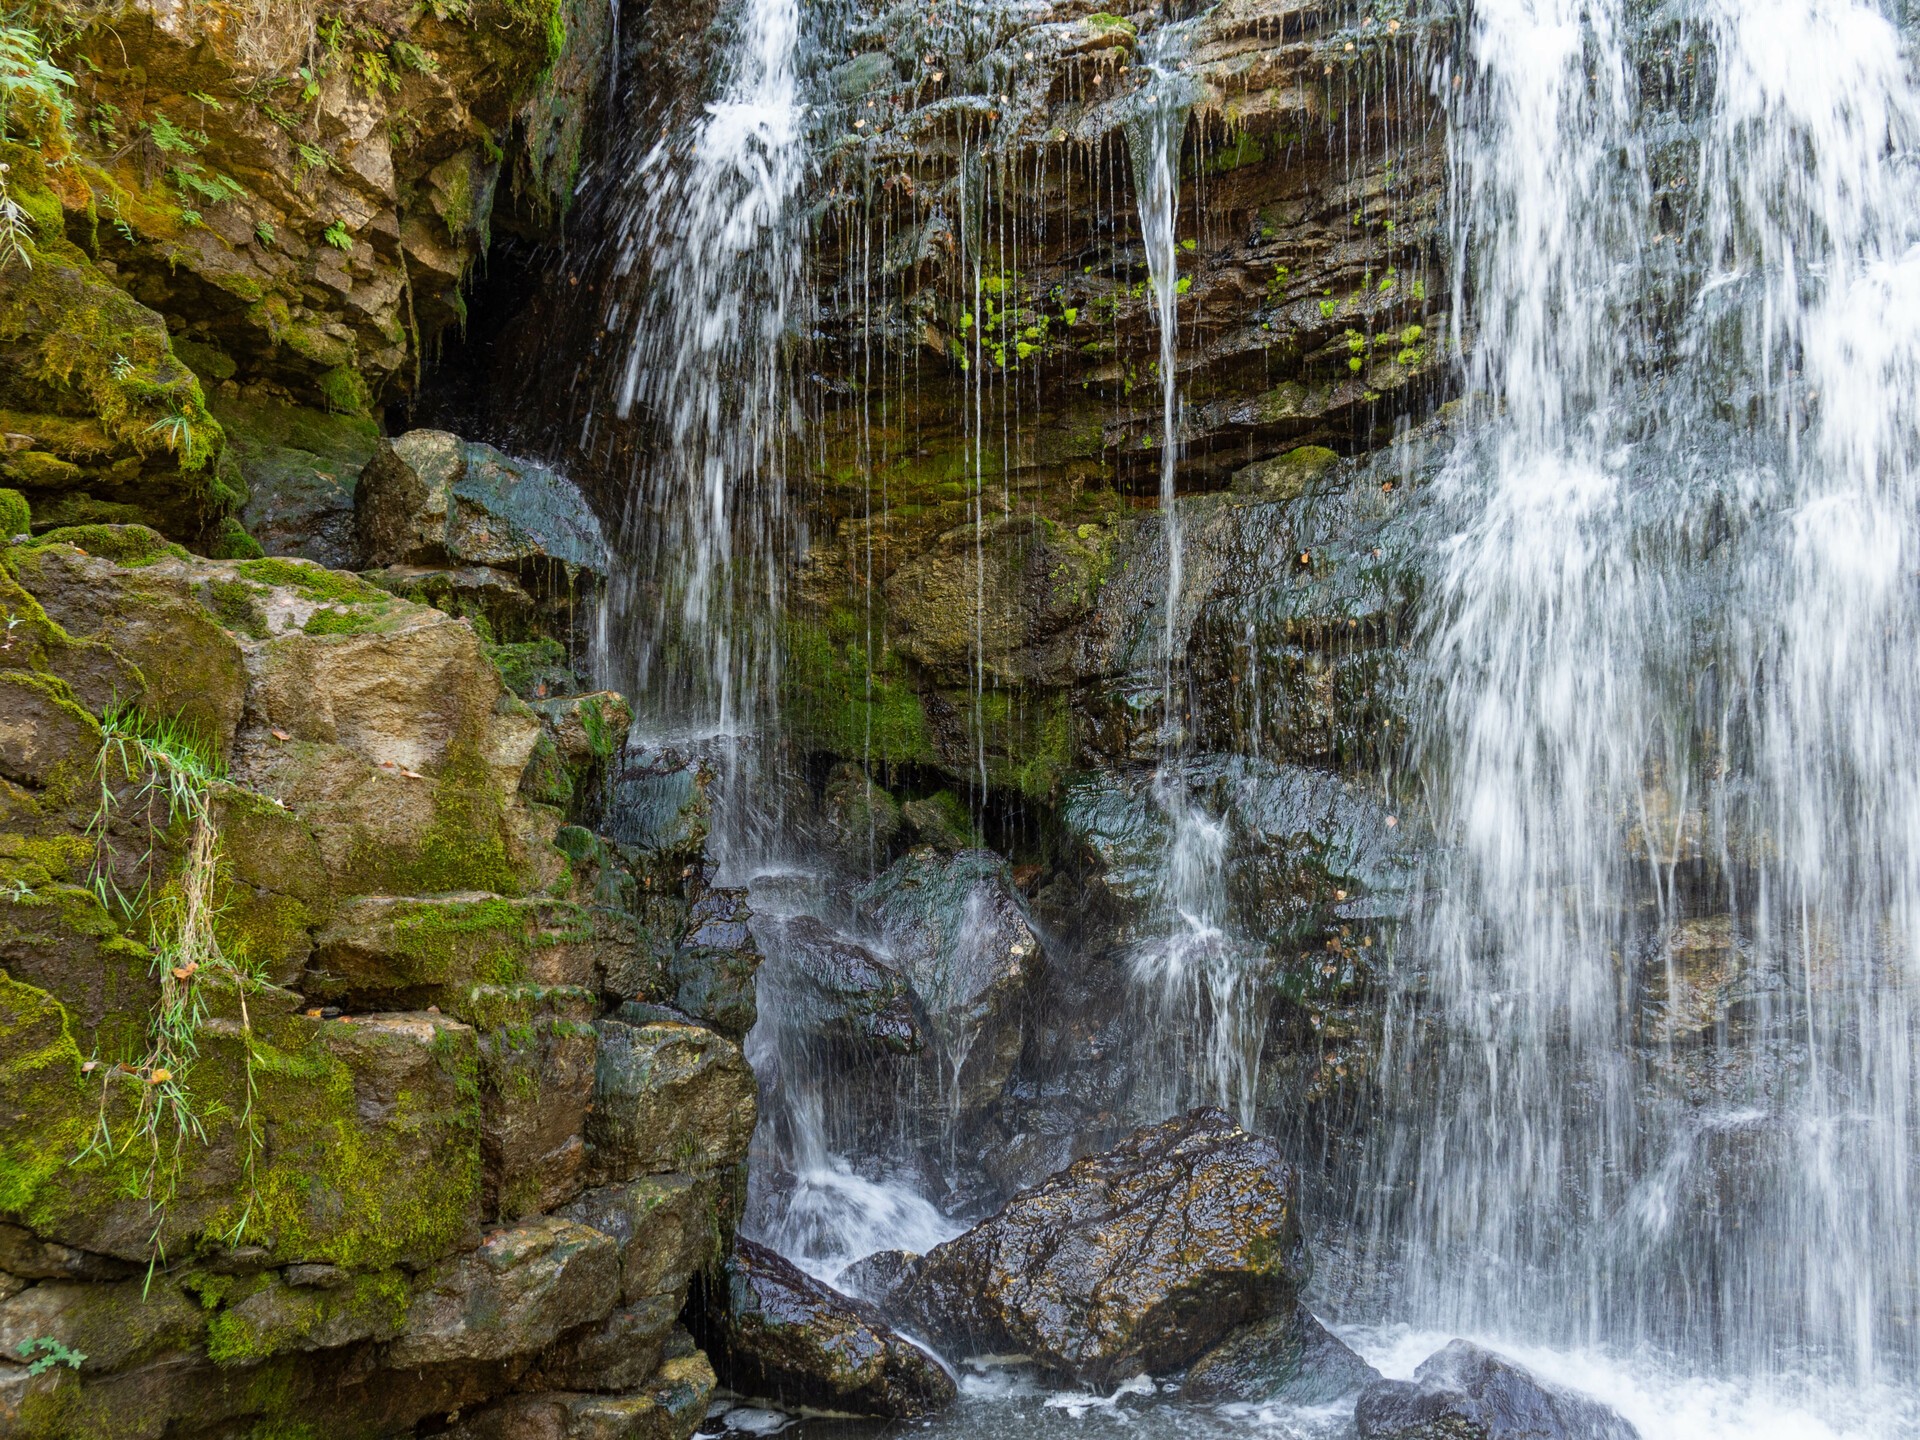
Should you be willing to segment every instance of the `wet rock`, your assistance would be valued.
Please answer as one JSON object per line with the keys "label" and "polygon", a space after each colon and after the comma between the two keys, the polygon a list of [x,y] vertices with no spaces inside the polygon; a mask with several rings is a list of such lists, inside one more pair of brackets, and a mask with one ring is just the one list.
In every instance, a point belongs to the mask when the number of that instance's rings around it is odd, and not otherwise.
{"label": "wet rock", "polygon": [[673,1300],[676,1307],[695,1271],[723,1253],[731,1231],[734,1198],[730,1176],[718,1175],[695,1176],[677,1173],[648,1176],[634,1181],[590,1189],[565,1208],[563,1214],[611,1237],[618,1247],[623,1305],[635,1306],[658,1300]]}
{"label": "wet rock", "polygon": [[1637,1429],[1611,1409],[1597,1401],[1543,1382],[1515,1363],[1462,1340],[1456,1340],[1418,1366],[1411,1381],[1381,1381],[1363,1392],[1354,1417],[1361,1440],[1640,1440]]}
{"label": "wet rock", "polygon": [[901,974],[865,948],[814,916],[802,915],[763,921],[770,946],[781,958],[780,974],[767,982],[776,991],[781,1022],[807,1036],[860,1053],[916,1054],[924,1047],[908,986]]}
{"label": "wet rock", "polygon": [[858,865],[886,859],[902,827],[901,807],[887,790],[874,783],[862,767],[845,762],[835,767],[829,776],[823,795],[824,826],[830,846],[843,858]]}
{"label": "wet rock", "polygon": [[654,1295],[635,1303],[617,1307],[603,1320],[567,1333],[539,1358],[536,1373],[528,1378],[527,1387],[538,1390],[630,1391],[641,1387],[656,1370],[681,1311],[680,1294]]}
{"label": "wet rock", "polygon": [[963,1127],[992,1107],[999,1099],[1021,1053],[1026,1004],[1042,962],[1041,946],[1006,861],[985,850],[967,850],[948,856],[928,848],[910,852],[856,897],[887,943],[891,958],[922,1004],[935,1043],[928,1053],[936,1089]]}
{"label": "wet rock", "polygon": [[742,1039],[758,1017],[754,981],[763,957],[749,925],[751,913],[745,888],[705,887],[689,907],[686,933],[681,937],[667,966],[667,986],[680,1011],[707,1022],[735,1041]]}
{"label": "wet rock", "polygon": [[890,1329],[877,1311],[818,1282],[766,1247],[741,1239],[719,1280],[697,1299],[693,1312],[703,1317],[698,1334],[727,1385],[743,1394],[843,1413],[893,1417],[924,1416],[952,1402],[957,1391],[939,1362]]}
{"label": "wet rock", "polygon": [[884,1313],[891,1311],[895,1295],[911,1273],[913,1266],[923,1257],[912,1252],[900,1250],[878,1251],[849,1265],[838,1277],[839,1286],[848,1293],[867,1301]]}
{"label": "wet rock", "polygon": [[489,1233],[477,1251],[443,1263],[423,1278],[413,1301],[405,1332],[388,1350],[388,1364],[398,1369],[452,1361],[487,1361],[542,1350],[567,1329],[610,1313],[620,1292],[617,1247],[613,1239],[577,1222],[551,1216]]}
{"label": "wet rock", "polygon": [[1322,1406],[1355,1395],[1381,1379],[1380,1373],[1320,1324],[1303,1306],[1296,1305],[1289,1314],[1277,1315],[1240,1330],[1195,1362],[1182,1388],[1187,1399],[1200,1403],[1278,1401],[1301,1406]]}
{"label": "wet rock", "polygon": [[598,1394],[559,1391],[516,1396],[476,1411],[446,1433],[455,1440],[688,1440],[704,1417],[716,1380],[704,1356],[693,1352],[667,1359],[644,1386],[628,1393]]}
{"label": "wet rock", "polygon": [[607,1182],[643,1175],[712,1170],[735,1164],[744,1156],[757,1119],[757,1088],[753,1074],[737,1046],[712,1031],[692,1025],[664,1022],[634,1025],[610,1018],[597,1022],[600,1036],[592,1110],[586,1131],[593,1175]]}
{"label": "wet rock", "polygon": [[1218,1110],[1202,1109],[1136,1133],[1114,1150],[1086,1158],[1010,1200],[1001,1212],[918,1261],[896,1295],[896,1312],[919,1321],[938,1339],[976,1353],[1023,1353],[1049,1370],[1099,1385],[1145,1371],[1172,1371],[1188,1364],[1238,1326],[1289,1309],[1309,1271],[1297,1210],[1298,1176],[1269,1141],[1249,1134]]}

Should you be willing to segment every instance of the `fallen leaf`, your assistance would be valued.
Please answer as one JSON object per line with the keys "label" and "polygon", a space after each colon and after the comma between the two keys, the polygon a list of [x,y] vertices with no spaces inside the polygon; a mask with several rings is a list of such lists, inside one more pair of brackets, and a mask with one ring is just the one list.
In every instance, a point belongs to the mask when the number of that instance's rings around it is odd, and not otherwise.
{"label": "fallen leaf", "polygon": [[176,980],[183,981],[190,979],[197,970],[197,964],[191,963],[185,965],[173,967],[171,973]]}
{"label": "fallen leaf", "polygon": [[1342,889],[1335,891],[1335,895],[1336,901],[1344,901],[1347,897],[1347,892]]}
{"label": "fallen leaf", "polygon": [[89,1060],[84,1062],[81,1068],[83,1074],[89,1074],[98,1068],[100,1063],[96,1060]]}
{"label": "fallen leaf", "polygon": [[288,732],[277,728],[271,731],[272,736],[277,740],[284,742],[291,738]]}
{"label": "fallen leaf", "polygon": [[164,1083],[172,1079],[172,1073],[167,1069],[163,1067],[154,1069],[149,1076],[149,1083],[157,1085]]}

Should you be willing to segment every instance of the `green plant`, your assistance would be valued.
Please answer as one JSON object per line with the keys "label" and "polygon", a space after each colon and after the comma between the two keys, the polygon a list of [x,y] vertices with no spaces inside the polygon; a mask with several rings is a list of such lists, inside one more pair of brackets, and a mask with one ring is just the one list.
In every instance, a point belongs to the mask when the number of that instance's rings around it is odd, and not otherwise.
{"label": "green plant", "polygon": [[[83,1154],[122,1155],[137,1144],[146,1150],[141,1186],[154,1217],[152,1264],[164,1259],[158,1239],[188,1141],[208,1138],[189,1086],[212,983],[226,981],[237,993],[246,1058],[245,1093],[239,1124],[248,1199],[228,1238],[238,1244],[253,1210],[255,1172],[264,1141],[254,1110],[253,1035],[245,997],[256,979],[221,949],[215,930],[215,890],[220,840],[213,804],[214,790],[226,783],[224,768],[210,745],[186,725],[115,705],[101,717],[102,746],[95,766],[100,795],[86,835],[95,852],[89,880],[102,906],[146,927],[160,995],[149,1029],[146,1053],[137,1064],[105,1067],[96,1133]],[[140,881],[130,895],[121,885],[111,837],[122,808],[142,811],[147,849],[130,867]],[[123,1137],[113,1135],[108,1119],[108,1087],[125,1075],[139,1085],[134,1120]],[[156,890],[153,881],[159,837],[186,828],[185,856],[178,876]]]}
{"label": "green plant", "polygon": [[274,245],[276,241],[276,232],[274,226],[268,221],[263,219],[257,222],[254,229],[255,236],[263,245],[270,246]]}
{"label": "green plant", "polygon": [[61,127],[71,119],[71,105],[65,92],[76,84],[73,76],[50,62],[38,36],[32,30],[0,23],[0,141],[8,138],[9,128],[17,112],[37,113],[50,118]]}
{"label": "green plant", "polygon": [[354,249],[355,243],[343,220],[337,219],[325,228],[322,238],[329,245],[344,252],[350,252]]}
{"label": "green plant", "polygon": [[24,1356],[40,1355],[28,1367],[28,1376],[37,1376],[58,1365],[64,1365],[77,1371],[87,1358],[85,1354],[69,1347],[54,1337],[42,1336],[25,1341],[20,1347],[20,1353]]}

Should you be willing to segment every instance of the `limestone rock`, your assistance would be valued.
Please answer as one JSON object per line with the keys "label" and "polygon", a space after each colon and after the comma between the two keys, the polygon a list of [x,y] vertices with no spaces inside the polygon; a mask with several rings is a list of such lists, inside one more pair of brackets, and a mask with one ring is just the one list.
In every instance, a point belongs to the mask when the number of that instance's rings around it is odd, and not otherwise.
{"label": "limestone rock", "polygon": [[589,1189],[565,1208],[563,1214],[613,1238],[619,1250],[622,1304],[636,1306],[659,1300],[673,1300],[676,1308],[694,1273],[722,1254],[731,1231],[733,1199],[728,1178],[673,1173],[649,1176],[628,1182]]}
{"label": "limestone rock", "polygon": [[1600,1402],[1540,1381],[1523,1367],[1463,1340],[1454,1341],[1418,1366],[1411,1381],[1380,1381],[1362,1393],[1354,1415],[1361,1440],[1639,1440],[1638,1429]]}
{"label": "limestone rock", "polygon": [[476,1251],[441,1264],[424,1278],[413,1300],[406,1330],[388,1351],[388,1364],[399,1369],[451,1361],[487,1361],[542,1350],[568,1328],[606,1316],[615,1305],[620,1288],[617,1248],[612,1238],[577,1222],[550,1216],[490,1232]]}
{"label": "limestone rock", "polygon": [[813,1280],[771,1249],[742,1239],[702,1305],[695,1307],[705,1326],[697,1332],[727,1385],[743,1394],[842,1413],[906,1418],[927,1414],[953,1402],[955,1384],[935,1359],[893,1331],[874,1309]]}
{"label": "limestone rock", "polygon": [[475,987],[490,987],[489,1000],[499,1000],[498,987],[528,984],[597,990],[606,967],[618,963],[617,941],[602,935],[591,912],[571,902],[548,899],[514,899],[482,892],[460,891],[423,897],[369,896],[343,904],[317,934],[302,989],[316,997],[362,1004],[399,1000],[420,1006],[433,1002],[449,1013],[467,1016]]}
{"label": "limestone rock", "polygon": [[1289,1313],[1277,1315],[1240,1330],[1202,1356],[1190,1370],[1181,1392],[1190,1400],[1200,1403],[1277,1401],[1300,1406],[1323,1406],[1353,1396],[1381,1379],[1380,1373],[1331,1333],[1300,1304]]}
{"label": "limestone rock", "polygon": [[470,996],[469,1011],[482,1021],[479,1043],[484,1196],[490,1215],[506,1220],[554,1209],[573,1198],[584,1185],[587,1151],[583,1132],[593,1089],[598,1033],[590,1022],[597,1008],[596,996],[578,987],[490,987]]}
{"label": "limestone rock", "polygon": [[919,1260],[896,1295],[895,1305],[947,1343],[982,1353],[1024,1353],[1055,1372],[1100,1385],[1144,1371],[1169,1371],[1185,1366],[1239,1325],[1288,1309],[1309,1273],[1297,1210],[1297,1176],[1270,1141],[1248,1134],[1218,1110],[1202,1109],[1136,1133],[1113,1151],[1087,1158],[1010,1200],[1001,1212]]}
{"label": "limestone rock", "polygon": [[711,1170],[734,1164],[744,1157],[757,1117],[757,1093],[754,1075],[735,1044],[709,1030],[688,1024],[654,1023],[635,1025],[611,1018],[597,1022],[601,1034],[592,1111],[587,1128],[593,1174],[611,1182],[642,1175]]}

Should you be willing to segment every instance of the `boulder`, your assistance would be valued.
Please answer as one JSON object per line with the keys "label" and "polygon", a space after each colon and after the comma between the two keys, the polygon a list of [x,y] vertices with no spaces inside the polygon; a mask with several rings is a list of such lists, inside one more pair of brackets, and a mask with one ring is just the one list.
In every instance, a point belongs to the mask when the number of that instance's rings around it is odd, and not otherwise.
{"label": "boulder", "polygon": [[1421,1364],[1410,1381],[1380,1381],[1363,1391],[1354,1414],[1360,1440],[1639,1440],[1638,1429],[1601,1402],[1543,1382],[1516,1363],[1463,1340],[1455,1340]]}
{"label": "boulder", "polygon": [[620,1262],[622,1305],[637,1306],[656,1300],[672,1301],[675,1312],[695,1272],[723,1252],[730,1229],[733,1198],[729,1184],[722,1177],[663,1174],[587,1190],[563,1210],[564,1215],[613,1238]]}
{"label": "boulder", "polygon": [[600,1038],[592,1109],[586,1131],[594,1177],[608,1182],[642,1175],[709,1171],[737,1163],[744,1157],[757,1120],[757,1088],[753,1073],[736,1045],[712,1031],[694,1025],[664,1022],[636,1025],[608,1017],[597,1022]]}
{"label": "boulder", "polygon": [[798,915],[761,920],[767,949],[780,958],[776,973],[768,973],[769,1002],[777,1008],[782,1024],[810,1038],[863,1053],[915,1054],[924,1044],[909,987],[899,972],[862,946],[814,916]]}
{"label": "boulder", "polygon": [[742,1039],[758,1017],[754,980],[763,957],[749,925],[748,892],[743,888],[705,886],[694,899],[687,916],[687,929],[676,945],[667,968],[667,986],[673,1002],[683,1013],[708,1023],[733,1040]]}
{"label": "boulder", "polygon": [[[604,576],[610,560],[598,520],[571,481],[537,462],[515,460],[486,445],[469,443],[443,431],[415,430],[382,447],[362,472],[356,492],[356,535],[364,560],[371,565],[475,565],[525,573],[525,567],[557,562],[568,575],[586,572]],[[542,575],[543,589],[555,583]]]}
{"label": "boulder", "polygon": [[1324,1406],[1355,1395],[1382,1378],[1376,1370],[1319,1323],[1303,1306],[1297,1305],[1291,1311],[1243,1328],[1201,1357],[1190,1370],[1182,1391],[1188,1399],[1200,1403],[1277,1401],[1300,1406]]}
{"label": "boulder", "polygon": [[743,1394],[840,1413],[907,1418],[931,1413],[954,1401],[956,1386],[937,1360],[892,1330],[874,1308],[817,1282],[766,1246],[740,1239],[721,1276],[704,1283],[692,1312],[701,1318],[698,1334],[726,1385]]}
{"label": "boulder", "polygon": [[948,855],[926,847],[910,852],[859,893],[856,899],[886,942],[890,958],[921,1001],[934,1042],[930,1083],[963,1130],[998,1101],[1018,1061],[1024,1040],[1026,1004],[1042,963],[1041,945],[1006,861],[986,850],[964,850]]}
{"label": "boulder", "polygon": [[490,1232],[477,1250],[442,1263],[424,1277],[415,1295],[405,1331],[388,1352],[388,1364],[397,1369],[453,1361],[491,1361],[546,1348],[566,1329],[607,1316],[619,1295],[618,1247],[611,1237],[569,1219],[549,1217]]}
{"label": "boulder", "polygon": [[510,1219],[550,1210],[572,1199],[584,1185],[587,1149],[583,1133],[593,1090],[598,1033],[590,1023],[598,1007],[593,993],[574,987],[519,986],[482,988],[471,995],[468,1008],[482,1023],[479,1039],[483,1196],[490,1218]]}
{"label": "boulder", "polygon": [[1269,1140],[1245,1132],[1220,1110],[1200,1109],[1134,1134],[1112,1151],[1082,1159],[1041,1184],[1016,1195],[999,1213],[915,1263],[895,1295],[894,1310],[948,1344],[973,1353],[1023,1353],[1051,1371],[1091,1384],[1108,1384],[1144,1371],[1172,1371],[1186,1366],[1240,1325],[1289,1310],[1309,1271],[1298,1215],[1298,1175]]}
{"label": "boulder", "polygon": [[688,1440],[704,1417],[716,1382],[711,1367],[697,1350],[666,1359],[644,1386],[626,1393],[603,1394],[556,1391],[518,1395],[476,1411],[445,1433],[452,1440]]}

